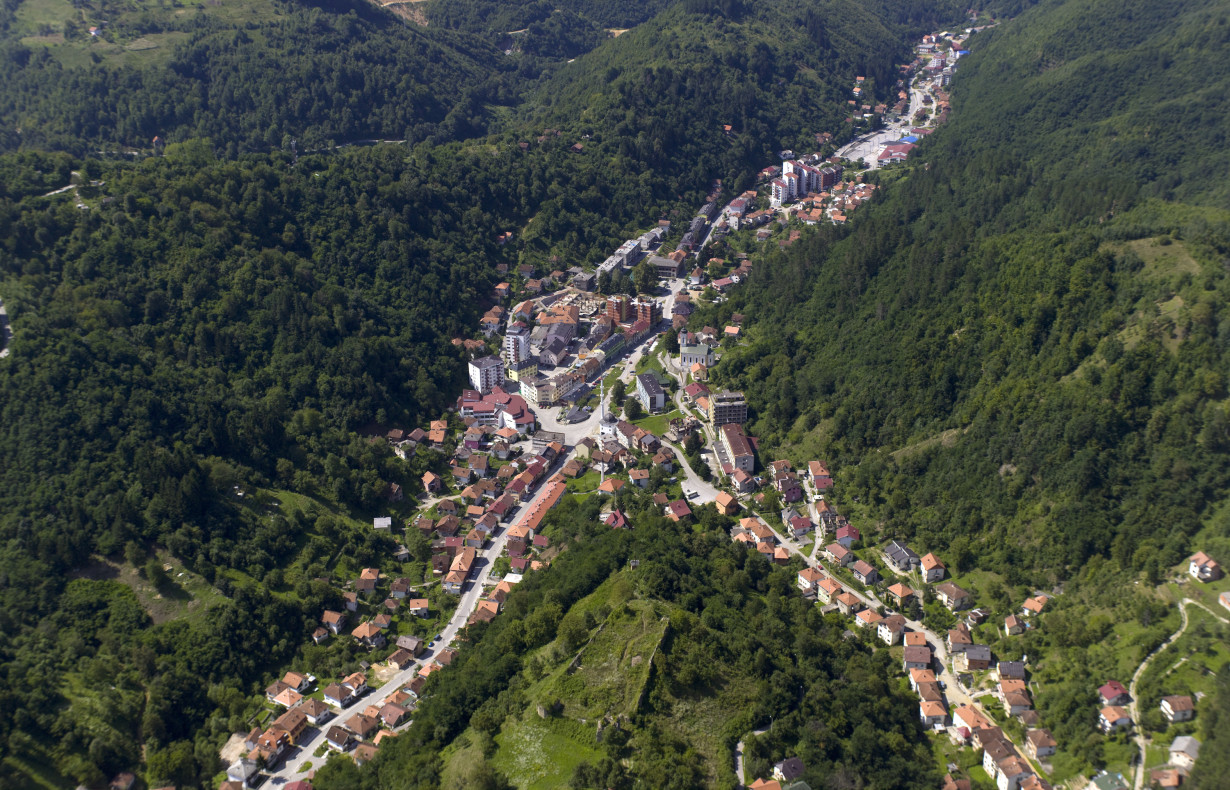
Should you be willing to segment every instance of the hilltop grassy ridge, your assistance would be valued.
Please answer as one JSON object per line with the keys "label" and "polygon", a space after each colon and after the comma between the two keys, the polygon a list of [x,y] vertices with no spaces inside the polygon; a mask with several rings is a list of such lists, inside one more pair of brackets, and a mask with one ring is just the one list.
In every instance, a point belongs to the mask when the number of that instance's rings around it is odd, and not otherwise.
{"label": "hilltop grassy ridge", "polygon": [[773,732],[749,745],[749,770],[760,776],[787,751],[801,754],[816,785],[829,776],[865,776],[882,786],[927,787],[935,782],[912,703],[890,678],[895,666],[887,651],[873,652],[858,642],[842,639],[845,622],[829,622],[793,588],[797,569],[776,567],[727,537],[729,522],[708,505],[699,508],[694,527],[664,520],[649,493],[632,493],[624,501],[633,530],[613,531],[597,520],[598,501],[567,498],[546,517],[545,529],[563,550],[548,573],[530,575],[514,588],[499,619],[475,630],[471,647],[448,672],[434,675],[410,731],[383,747],[372,771],[357,772],[345,761],[331,761],[314,780],[323,787],[431,786],[463,776],[506,776],[520,786],[632,787],[638,784],[662,788],[721,787],[733,782],[733,746],[750,729],[773,718]]}

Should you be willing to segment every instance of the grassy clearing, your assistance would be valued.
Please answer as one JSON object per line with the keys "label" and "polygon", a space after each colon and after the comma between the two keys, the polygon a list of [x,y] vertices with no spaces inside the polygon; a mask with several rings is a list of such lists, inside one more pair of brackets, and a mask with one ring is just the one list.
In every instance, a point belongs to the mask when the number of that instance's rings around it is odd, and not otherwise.
{"label": "grassy clearing", "polygon": [[668,430],[670,421],[674,419],[682,419],[683,415],[678,409],[666,413],[648,416],[634,422],[633,424],[660,437]]}
{"label": "grassy clearing", "polygon": [[168,575],[170,582],[158,588],[145,579],[137,568],[100,557],[73,576],[84,578],[117,581],[132,589],[142,607],[156,624],[182,619],[192,624],[200,623],[207,618],[214,605],[223,601],[225,597],[202,577],[189,571],[167,553],[163,552],[156,555],[156,560],[165,567],[169,565]]}
{"label": "grassy clearing", "polygon": [[1151,279],[1167,279],[1175,275],[1190,274],[1194,275],[1200,273],[1200,265],[1190,253],[1183,242],[1157,238],[1134,240],[1121,245],[1113,245],[1120,249],[1129,249],[1141,258],[1145,265],[1141,275]]}
{"label": "grassy clearing", "polygon": [[1142,679],[1145,684],[1157,683],[1164,694],[1208,694],[1214,691],[1214,676],[1230,659],[1230,647],[1224,639],[1228,629],[1201,608],[1188,606],[1188,628],[1181,637],[1154,658]]}
{"label": "grassy clearing", "polygon": [[972,570],[952,578],[954,583],[973,594],[976,602],[984,606],[990,590],[997,585],[1004,584],[1005,580],[1001,574],[980,570]]}
{"label": "grassy clearing", "polygon": [[1168,745],[1164,744],[1153,743],[1148,746],[1146,750],[1146,769],[1152,769],[1169,763],[1169,752]]}
{"label": "grassy clearing", "polygon": [[570,492],[591,492],[596,491],[600,483],[601,476],[599,472],[591,469],[578,477],[567,481],[566,486]]}
{"label": "grassy clearing", "polygon": [[953,776],[970,778],[973,767],[981,765],[981,758],[977,751],[971,748],[963,748],[958,746],[945,734],[929,733],[928,736],[936,762],[942,772],[950,771],[949,765],[958,766]]}
{"label": "grassy clearing", "polygon": [[955,444],[960,434],[965,431],[954,428],[945,430],[938,434],[912,443],[892,452],[891,456],[898,461],[911,457],[937,446],[950,447]]}
{"label": "grassy clearing", "polygon": [[[26,45],[47,47],[60,63],[69,68],[92,68],[103,64],[142,65],[159,63],[167,59],[176,45],[187,39],[197,17],[207,17],[225,27],[238,27],[279,17],[279,10],[268,0],[136,0],[122,7],[110,5],[104,9],[88,5],[77,7],[69,0],[24,0],[17,8],[13,31]],[[156,21],[164,32],[147,33],[150,20]],[[87,30],[96,26],[101,28],[99,36],[91,36]],[[64,36],[66,22],[75,28],[69,36]]]}
{"label": "grassy clearing", "polygon": [[75,19],[80,17],[70,0],[25,0],[18,7],[15,15],[18,31],[34,34],[45,26],[50,26],[55,28],[58,33],[66,20]]}
{"label": "grassy clearing", "polygon": [[1202,604],[1223,618],[1230,619],[1230,611],[1221,605],[1218,599],[1220,593],[1230,591],[1230,577],[1226,577],[1207,584],[1198,582],[1186,576],[1186,566],[1180,581],[1167,584],[1162,590],[1162,594],[1169,600],[1175,602],[1183,598],[1189,598]]}
{"label": "grassy clearing", "polygon": [[532,711],[526,711],[521,717],[508,720],[495,740],[499,747],[492,760],[493,765],[507,777],[514,786],[528,790],[547,790],[565,786],[577,766],[586,761],[597,762],[603,754],[578,738],[581,734],[569,721],[553,718],[541,719]]}

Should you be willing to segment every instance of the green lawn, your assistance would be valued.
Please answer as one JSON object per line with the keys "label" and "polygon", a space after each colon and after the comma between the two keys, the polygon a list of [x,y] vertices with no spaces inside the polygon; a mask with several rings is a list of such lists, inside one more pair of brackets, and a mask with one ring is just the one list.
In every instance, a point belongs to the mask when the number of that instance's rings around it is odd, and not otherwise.
{"label": "green lawn", "polygon": [[566,486],[569,492],[575,493],[596,491],[600,483],[601,477],[601,473],[595,470],[591,469],[580,476],[576,478],[566,481]]}
{"label": "green lawn", "polygon": [[1221,617],[1230,619],[1230,611],[1219,604],[1218,597],[1221,592],[1230,591],[1230,577],[1226,577],[1210,583],[1201,583],[1186,575],[1186,564],[1184,564],[1181,571],[1183,582],[1167,584],[1163,592],[1167,597],[1176,602],[1182,598],[1189,598],[1199,602],[1217,613]]}
{"label": "green lawn", "polygon": [[619,378],[623,371],[623,364],[615,364],[610,370],[603,380],[605,388],[608,392],[612,389],[614,385]]}
{"label": "green lawn", "polygon": [[1141,689],[1154,689],[1163,694],[1182,694],[1211,693],[1214,689],[1214,678],[1218,670],[1230,660],[1230,647],[1225,638],[1228,629],[1201,608],[1188,606],[1188,628],[1181,637],[1154,658],[1141,680]]}
{"label": "green lawn", "polygon": [[1004,578],[1001,574],[982,570],[972,570],[958,576],[954,576],[950,579],[956,584],[971,593],[974,597],[976,606],[989,606],[988,597],[988,592],[993,586],[1004,582]]}
{"label": "green lawn", "polygon": [[958,778],[962,775],[970,777],[972,769],[981,764],[980,754],[972,748],[963,748],[958,746],[945,734],[928,733],[928,737],[936,763],[941,773],[948,773],[947,767],[950,763],[958,765],[959,769],[954,775]]}
{"label": "green lawn", "polygon": [[61,30],[65,21],[71,19],[80,19],[79,15],[69,0],[26,0],[17,7],[16,18],[18,30],[28,33],[36,33],[40,27],[47,25],[55,28],[57,32]]}
{"label": "green lawn", "polygon": [[981,785],[994,787],[995,783],[986,772],[982,765],[978,764],[970,768],[969,773],[969,777],[976,786]]}
{"label": "green lawn", "polygon": [[1169,749],[1167,744],[1161,744],[1155,743],[1149,745],[1146,750],[1146,769],[1152,769],[1169,763]]}
{"label": "green lawn", "polygon": [[662,364],[657,355],[657,349],[655,347],[650,349],[640,357],[635,368],[635,372],[639,374],[651,371],[660,372],[665,372]]}
{"label": "green lawn", "polygon": [[[103,63],[120,63],[139,66],[163,61],[170,55],[176,45],[189,37],[193,22],[198,16],[208,17],[222,27],[237,27],[277,17],[280,11],[269,0],[182,0],[172,3],[143,0],[126,4],[110,4],[101,12],[97,4],[76,4],[67,0],[25,0],[17,6],[14,30],[28,47],[46,47],[57,60],[67,68],[96,68],[95,57]],[[65,22],[76,23],[78,34],[68,39],[63,36]],[[88,27],[105,26],[102,35],[96,38],[88,34]],[[162,32],[146,32],[151,21],[161,28]],[[255,38],[261,33],[253,31],[249,34]]]}
{"label": "green lawn", "polygon": [[670,420],[675,419],[680,419],[684,416],[678,409],[662,414],[647,416],[632,423],[660,437],[668,430]]}

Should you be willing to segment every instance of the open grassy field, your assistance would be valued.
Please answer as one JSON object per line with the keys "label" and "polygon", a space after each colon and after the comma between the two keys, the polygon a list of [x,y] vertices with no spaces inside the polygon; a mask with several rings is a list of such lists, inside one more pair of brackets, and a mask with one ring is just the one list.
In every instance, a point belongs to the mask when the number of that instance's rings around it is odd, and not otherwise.
{"label": "open grassy field", "polygon": [[601,476],[599,472],[591,469],[576,478],[567,481],[566,486],[570,492],[578,493],[591,492],[596,491],[599,485]]}
{"label": "open grassy field", "polygon": [[[499,746],[491,762],[517,787],[526,790],[551,790],[568,787],[568,781],[576,767],[585,761],[596,762],[601,758],[601,753],[586,743],[580,731],[567,720],[555,718],[541,719],[533,710],[527,710],[518,718],[508,720],[495,740]],[[591,743],[594,736],[591,728],[588,738]]]}
{"label": "open grassy field", "polygon": [[155,558],[167,571],[169,582],[157,588],[135,567],[99,556],[73,576],[81,578],[117,581],[132,589],[142,607],[156,624],[177,620],[197,623],[208,617],[212,605],[225,599],[221,593],[202,577],[189,571],[167,553],[161,551]]}
{"label": "open grassy field", "polygon": [[1201,608],[1188,606],[1188,627],[1180,638],[1154,657],[1140,681],[1140,687],[1161,694],[1177,694],[1196,695],[1213,693],[1215,675],[1230,659],[1230,646],[1227,642],[1230,628],[1222,624]]}
{"label": "open grassy field", "polygon": [[[87,0],[75,3],[68,0],[22,0],[15,13],[15,22],[9,34],[31,48],[44,47],[65,66],[71,68],[90,68],[108,64],[143,65],[163,62],[178,44],[185,41],[200,17],[206,17],[227,27],[240,28],[248,24],[273,19],[281,13],[270,0],[130,0],[121,4],[110,0]],[[90,34],[90,28],[97,28],[96,34]]]}

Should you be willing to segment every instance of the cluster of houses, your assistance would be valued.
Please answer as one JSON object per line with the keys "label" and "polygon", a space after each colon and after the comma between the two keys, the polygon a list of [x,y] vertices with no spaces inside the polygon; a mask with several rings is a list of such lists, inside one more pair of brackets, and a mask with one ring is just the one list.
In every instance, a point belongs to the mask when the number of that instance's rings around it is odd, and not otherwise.
{"label": "cluster of houses", "polygon": [[1175,738],[1169,748],[1169,761],[1166,766],[1154,769],[1150,772],[1150,785],[1163,790],[1172,790],[1181,786],[1186,780],[1199,755],[1201,744],[1199,740],[1192,736],[1183,735]]}
{"label": "cluster of houses", "polygon": [[[771,210],[764,217],[748,215],[748,225],[766,224],[775,212],[782,225],[796,219],[807,225],[816,225],[826,220],[839,225],[847,221],[849,213],[871,199],[877,187],[873,184],[864,183],[861,173],[851,181],[843,180],[844,167],[835,156],[825,159],[818,152],[800,160],[788,160],[783,163],[780,175],[771,179],[768,187]],[[767,228],[757,232],[757,238],[763,240],[771,237],[772,231]],[[783,241],[782,246],[788,246],[794,239]]]}
{"label": "cluster of houses", "polygon": [[[406,723],[417,699],[417,691],[399,690],[378,703],[371,704],[342,720],[345,710],[370,692],[366,674],[357,671],[316,693],[316,677],[291,671],[265,689],[266,699],[282,712],[265,728],[256,727],[245,737],[246,756],[236,760],[227,768],[223,790],[240,790],[257,786],[267,778],[261,771],[276,768],[301,744],[312,741],[316,732],[324,730],[327,747],[339,751],[354,751],[353,757],[359,765],[373,758],[383,739],[394,736],[393,729]],[[404,638],[421,643],[415,636]]]}
{"label": "cluster of houses", "polygon": [[[1179,787],[1185,780],[1199,753],[1200,742],[1192,736],[1183,735],[1175,738],[1170,747],[1170,760],[1167,765],[1151,771],[1150,785],[1167,789]],[[1097,690],[1102,707],[1099,713],[1099,729],[1108,734],[1129,729],[1134,725],[1128,709],[1131,699],[1128,689],[1117,680],[1110,680]],[[1165,720],[1171,724],[1193,720],[1195,714],[1195,700],[1189,695],[1167,695],[1162,697],[1159,707]]]}
{"label": "cluster of houses", "polygon": [[[1000,790],[1050,790],[1050,785],[1035,772],[1029,760],[1023,757],[1003,731],[978,710],[970,705],[961,705],[956,708],[952,715],[953,722],[961,737],[981,752],[983,768]],[[1025,747],[1030,757],[1041,762],[1055,752],[1055,741],[1045,729],[1031,729],[1026,732]],[[948,788],[968,788],[968,784],[954,779],[949,774],[944,786]]]}
{"label": "cluster of houses", "polygon": [[[521,397],[532,407],[541,408],[567,401],[584,392],[586,383],[641,342],[661,320],[661,307],[654,299],[616,295],[606,298],[598,315],[583,310],[582,294],[555,292],[536,301],[528,300],[515,306],[507,317],[509,323],[500,341],[502,353],[473,360],[468,364],[472,386],[482,394],[515,381]],[[499,331],[503,308],[493,308],[482,329],[492,334]],[[587,303],[595,300],[586,296]]]}
{"label": "cluster of houses", "polygon": [[[533,533],[546,512],[558,502],[565,490],[563,476],[574,476],[582,470],[572,461],[553,477],[550,470],[567,454],[563,436],[539,430],[532,439],[532,454],[513,455],[511,442],[521,437],[508,428],[494,429],[477,421],[485,419],[477,407],[493,399],[498,403],[524,404],[524,400],[497,387],[489,396],[468,390],[459,400],[459,410],[467,427],[458,451],[466,456],[456,458],[450,473],[455,488],[461,488],[459,499],[445,498],[435,503],[436,519],[423,514],[410,526],[432,541],[432,572],[441,579],[444,592],[460,595],[471,575],[479,553],[503,526],[511,522],[521,506],[543,493],[521,524],[510,528],[505,545],[513,570],[519,572],[546,567],[534,557],[548,547],[548,540]],[[442,493],[445,489],[441,477],[429,472],[422,477],[427,493]]]}
{"label": "cluster of houses", "polygon": [[[357,707],[372,691],[367,673],[359,670],[328,684],[315,695],[316,680],[314,676],[291,672],[264,690],[267,701],[284,710],[266,729],[256,728],[246,737],[247,756],[234,762],[226,771],[231,788],[256,787],[264,778],[260,770],[276,768],[298,744],[303,742],[313,727],[324,731],[324,742],[331,751],[352,752],[355,762],[360,765],[374,757],[383,739],[394,736],[396,729],[408,724],[429,676],[452,662],[457,650],[443,647],[432,660],[421,665],[411,679],[377,702]],[[383,661],[391,672],[412,669],[428,647],[422,638],[412,635],[396,636],[392,651]],[[520,576],[508,575],[480,600],[467,625],[493,620]],[[383,636],[374,639],[381,629],[368,622],[351,632],[357,641],[374,648],[387,645]],[[322,617],[322,628],[336,635],[346,628],[347,613],[327,610]],[[426,616],[427,600],[408,599],[405,608],[419,616]],[[394,581],[390,601],[405,588],[404,580]],[[367,570],[364,577],[375,575]]]}
{"label": "cluster of houses", "polygon": [[[389,584],[387,596],[382,602],[370,606],[377,612],[374,616],[359,623],[350,631],[350,635],[356,642],[369,649],[380,649],[388,643],[386,636],[397,622],[397,618],[404,614],[416,618],[426,618],[430,616],[429,601],[419,596],[419,591],[409,578],[396,578]],[[343,606],[341,611],[325,610],[322,614],[319,626],[313,634],[313,641],[320,644],[335,636],[339,636],[348,626],[353,616],[357,621],[360,602],[378,599],[378,591],[384,580],[379,570],[375,568],[365,568],[342,596]]]}
{"label": "cluster of houses", "polygon": [[779,208],[785,204],[807,196],[819,196],[841,183],[844,170],[841,164],[820,165],[821,160],[819,154],[813,154],[809,159],[813,164],[800,160],[785,160],[781,167],[781,175],[769,182],[770,204],[773,208]]}
{"label": "cluster of houses", "polygon": [[[689,316],[695,311],[690,291],[700,291],[708,287],[721,294],[727,293],[735,286],[745,282],[750,275],[753,267],[746,253],[738,253],[737,262],[732,265],[722,258],[711,258],[704,264],[715,276],[711,277],[706,273],[706,269],[698,265],[688,275],[686,288],[681,289],[673,296],[672,329],[677,331],[686,328]],[[738,332],[733,330],[723,335],[728,337],[733,335],[737,338]],[[737,221],[737,216],[731,215],[732,221]],[[731,205],[739,204],[738,198]]]}

